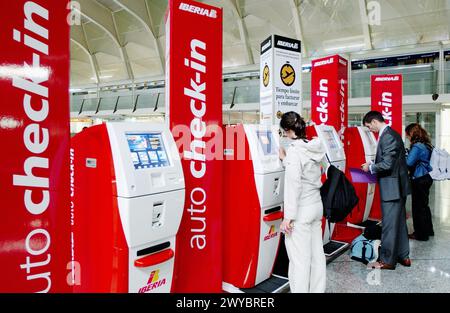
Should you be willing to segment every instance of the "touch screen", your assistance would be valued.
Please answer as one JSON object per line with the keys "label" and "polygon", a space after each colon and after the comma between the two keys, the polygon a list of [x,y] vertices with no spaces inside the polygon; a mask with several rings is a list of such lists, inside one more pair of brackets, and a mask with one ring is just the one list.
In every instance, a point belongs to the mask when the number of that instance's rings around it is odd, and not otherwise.
{"label": "touch screen", "polygon": [[144,133],[142,134],[126,134],[126,136],[135,169],[144,169],[171,166],[166,152],[161,133]]}

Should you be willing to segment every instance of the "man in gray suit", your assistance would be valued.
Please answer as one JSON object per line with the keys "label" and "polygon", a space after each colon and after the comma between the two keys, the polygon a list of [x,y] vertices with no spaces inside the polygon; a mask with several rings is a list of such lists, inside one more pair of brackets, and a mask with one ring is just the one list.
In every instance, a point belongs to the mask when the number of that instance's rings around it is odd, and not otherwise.
{"label": "man in gray suit", "polygon": [[379,133],[379,137],[376,156],[375,163],[367,163],[362,165],[363,170],[377,175],[380,191],[382,215],[382,231],[380,261],[369,264],[368,268],[394,270],[397,263],[401,264],[408,267],[412,265],[409,256],[409,242],[406,221],[406,212],[405,205],[407,196],[410,192],[408,172],[403,141],[400,135],[387,125],[381,113],[376,111],[371,111],[365,115],[362,123],[372,131]]}

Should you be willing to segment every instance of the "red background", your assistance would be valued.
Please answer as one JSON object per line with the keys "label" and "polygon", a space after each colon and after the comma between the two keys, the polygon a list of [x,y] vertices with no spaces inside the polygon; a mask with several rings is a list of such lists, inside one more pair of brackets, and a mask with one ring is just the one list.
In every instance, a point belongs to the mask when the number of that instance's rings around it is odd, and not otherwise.
{"label": "red background", "polygon": [[[403,131],[402,126],[403,99],[402,80],[402,75],[372,75],[371,78],[371,102],[372,110],[382,112],[383,108],[377,104],[381,101],[383,92],[392,92],[392,125],[391,127],[401,135]],[[379,77],[399,77],[399,81],[386,81],[378,82],[374,81]]]}
{"label": "red background", "polygon": [[[182,159],[186,186],[185,209],[177,238],[177,243],[175,259],[175,284],[173,290],[177,292],[222,292],[222,263],[221,229],[222,185],[222,160],[212,160],[206,154],[206,175],[200,179],[193,178],[190,171],[190,160]],[[206,74],[202,74],[202,82],[206,82],[206,113],[202,120],[210,128],[221,129],[222,125],[222,9],[191,1],[170,0],[168,15],[170,23],[170,71],[168,75],[171,83],[166,86],[170,93],[170,125],[172,129],[179,124],[189,127],[194,117],[190,109],[190,97],[184,96],[184,88],[190,88],[190,82],[195,76],[195,72],[184,65],[184,58],[190,58],[191,52],[190,43],[192,39],[197,39],[206,43]],[[192,190],[197,187],[202,187],[207,195],[206,204],[206,212],[202,214],[206,219],[207,223],[206,230],[207,246],[202,250],[191,248],[190,241],[192,234],[190,229],[199,227],[199,222],[191,222],[190,213],[185,210],[191,206],[190,195]],[[217,18],[213,18],[179,10],[180,2],[217,11]],[[211,147],[207,143],[206,151],[211,151]],[[183,152],[181,148],[179,153],[183,158]],[[203,138],[208,143],[208,137]]]}
{"label": "red background", "polygon": [[[41,40],[49,45],[49,56],[39,53],[41,66],[48,66],[50,71],[49,81],[42,84],[49,88],[49,116],[38,125],[49,130],[49,146],[44,152],[38,155],[32,153],[24,146],[23,131],[30,123],[35,123],[26,116],[23,106],[24,91],[12,86],[12,77],[0,76],[0,141],[3,149],[0,155],[0,168],[1,208],[2,215],[0,222],[0,292],[38,292],[46,288],[47,282],[43,279],[27,280],[27,276],[51,271],[51,292],[64,292],[71,291],[65,280],[69,272],[66,267],[70,259],[70,223],[69,182],[69,97],[69,26],[66,19],[69,13],[67,6],[68,1],[40,0],[35,2],[49,10],[49,22],[33,14],[33,20],[49,30],[49,41],[24,29],[24,5],[27,0],[0,1],[0,18],[1,24],[0,41],[2,45],[0,66],[22,68],[25,62],[32,65],[32,54],[36,51],[13,39],[13,29],[17,29],[22,33]],[[49,169],[36,169],[33,174],[40,177],[49,177],[50,204],[46,211],[39,215],[31,215],[24,206],[24,193],[26,189],[35,190],[33,200],[39,203],[40,189],[13,186],[13,175],[24,175],[24,161],[31,156],[49,158]],[[51,237],[50,247],[45,253],[37,256],[29,255],[25,249],[25,239],[30,232],[40,228],[47,230]],[[46,266],[31,268],[29,274],[19,266],[26,263],[26,257],[30,256],[30,262],[41,262],[47,260],[47,254],[51,254],[51,262]],[[44,236],[33,236],[33,244],[36,249],[43,248],[43,243],[38,240]],[[40,103],[40,97],[32,94],[32,103]],[[7,127],[5,121],[10,121],[14,127]]]}
{"label": "red background", "polygon": [[[343,125],[346,129],[348,127],[348,61],[337,55],[327,57],[315,60],[312,62],[311,95],[311,120],[318,125],[322,124],[319,117],[319,113],[317,110],[323,97],[316,95],[320,88],[320,81],[323,79],[328,79],[328,120],[325,124],[335,127],[336,131],[339,133],[341,129],[341,117],[340,106],[342,97],[340,93],[340,80],[343,79],[345,80],[344,118]],[[331,58],[334,60],[332,64],[327,64],[316,67],[317,63]],[[341,59],[347,63],[346,67],[338,61]]]}

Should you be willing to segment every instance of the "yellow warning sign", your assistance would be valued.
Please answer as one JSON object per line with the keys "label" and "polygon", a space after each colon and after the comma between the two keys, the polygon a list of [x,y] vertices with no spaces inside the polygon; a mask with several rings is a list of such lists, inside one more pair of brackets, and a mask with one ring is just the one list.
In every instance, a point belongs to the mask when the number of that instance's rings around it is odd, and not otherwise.
{"label": "yellow warning sign", "polygon": [[281,79],[283,83],[287,86],[290,86],[294,84],[296,78],[296,74],[294,68],[288,63],[287,63],[283,65],[280,72]]}
{"label": "yellow warning sign", "polygon": [[265,87],[267,87],[269,83],[270,79],[270,73],[268,65],[265,65],[264,69],[263,70],[263,83]]}

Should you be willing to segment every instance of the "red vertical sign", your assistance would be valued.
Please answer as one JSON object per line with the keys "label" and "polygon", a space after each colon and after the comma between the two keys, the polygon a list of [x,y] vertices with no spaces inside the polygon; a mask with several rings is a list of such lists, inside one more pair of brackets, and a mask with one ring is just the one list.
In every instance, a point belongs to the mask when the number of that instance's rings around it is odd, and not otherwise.
{"label": "red vertical sign", "polygon": [[67,1],[41,0],[28,1],[24,0],[0,1],[1,26],[0,41],[2,43],[0,67],[0,139],[2,150],[0,157],[0,184],[2,197],[0,227],[0,292],[65,292],[70,291],[67,281],[70,252],[69,155],[69,33]]}
{"label": "red vertical sign", "polygon": [[224,151],[219,147],[212,147],[212,134],[221,130],[222,124],[222,9],[192,1],[170,0],[166,21],[166,34],[167,38],[166,53],[166,100],[169,104],[169,120],[171,129],[179,148],[184,172],[186,188],[185,208],[180,228],[177,237],[175,261],[175,292],[218,292],[222,291],[221,249],[222,162],[214,158],[213,151]]}
{"label": "red vertical sign", "polygon": [[[318,125],[326,125],[333,126],[340,136],[343,143],[345,132],[348,126],[348,61],[338,55],[330,56],[312,61],[311,94],[311,118],[314,123]],[[348,231],[346,224],[338,223],[335,227],[332,239],[339,239],[342,234],[346,234]]]}
{"label": "red vertical sign", "polygon": [[348,125],[348,61],[338,55],[328,57],[312,61],[311,98],[311,120],[318,125],[329,125],[335,127],[337,132],[343,134]]}
{"label": "red vertical sign", "polygon": [[387,124],[400,134],[402,134],[403,130],[402,123],[403,101],[402,75],[373,75],[371,78],[371,110],[382,112]]}

